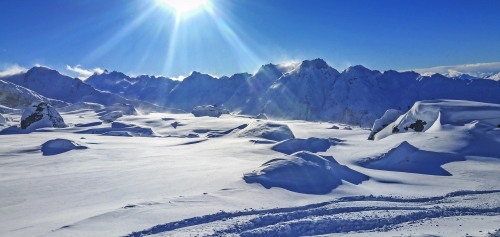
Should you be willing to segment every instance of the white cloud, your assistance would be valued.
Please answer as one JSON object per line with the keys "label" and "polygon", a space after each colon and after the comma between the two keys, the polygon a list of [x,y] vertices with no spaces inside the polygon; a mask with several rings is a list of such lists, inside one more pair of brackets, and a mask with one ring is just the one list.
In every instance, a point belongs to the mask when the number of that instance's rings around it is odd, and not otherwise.
{"label": "white cloud", "polygon": [[18,74],[23,73],[24,73],[29,69],[27,69],[16,64],[17,65],[10,65],[0,71],[0,77],[4,77]]}
{"label": "white cloud", "polygon": [[180,75],[177,77],[168,77],[171,79],[175,80],[180,81],[184,80],[187,76]]}
{"label": "white cloud", "polygon": [[[479,77],[483,77],[488,76],[492,74],[500,72],[500,62],[492,62],[490,63],[482,63],[470,64],[447,66],[441,66],[429,68],[413,69],[413,71],[417,72],[423,75],[431,75],[437,73],[450,76],[458,76],[464,74],[468,74],[472,76]],[[405,71],[410,71],[408,70],[402,70]]]}
{"label": "white cloud", "polygon": [[79,79],[84,80],[86,79],[95,73],[100,74],[101,74],[105,71],[100,68],[96,68],[89,70],[88,70],[81,68],[81,65],[77,65],[74,67],[67,65],[66,69],[73,72],[78,73],[78,77]]}

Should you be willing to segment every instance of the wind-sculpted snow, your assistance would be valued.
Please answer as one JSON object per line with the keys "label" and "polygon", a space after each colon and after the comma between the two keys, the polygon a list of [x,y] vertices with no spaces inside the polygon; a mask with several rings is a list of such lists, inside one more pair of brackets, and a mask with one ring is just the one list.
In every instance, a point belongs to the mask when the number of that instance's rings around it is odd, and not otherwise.
{"label": "wind-sculpted snow", "polygon": [[[215,138],[220,137],[231,134],[236,133],[237,133],[242,130],[248,127],[248,124],[243,124],[239,126],[225,131],[212,131],[207,133],[206,137],[211,138]],[[198,130],[194,132],[202,132]]]}
{"label": "wind-sculpted snow", "polygon": [[129,124],[118,122],[112,122],[111,127],[101,128],[94,128],[77,132],[83,134],[100,134],[106,136],[115,136],[136,137],[159,137],[151,128],[147,127],[140,126],[135,124]]}
{"label": "wind-sculpted snow", "polygon": [[227,114],[230,113],[226,110],[216,106],[217,105],[205,105],[201,106],[197,106],[193,109],[191,113],[196,117],[208,116],[211,117],[219,117],[223,114]]}
{"label": "wind-sculpted snow", "polygon": [[96,111],[104,109],[106,107],[100,104],[87,102],[78,102],[58,109],[59,112],[71,112],[81,110],[92,110]]}
{"label": "wind-sculpted snow", "polygon": [[[433,220],[437,218],[482,215],[500,215],[500,190],[489,190],[487,191],[460,191],[441,196],[414,198],[404,198],[393,196],[360,196],[346,197],[332,201],[296,207],[256,210],[250,210],[231,212],[221,212],[158,225],[146,230],[131,233],[125,236],[133,237],[153,235],[166,236],[186,235],[191,233],[203,236],[303,236],[353,232],[368,233],[368,231],[388,231],[397,228],[397,224],[406,223],[418,224],[426,220]],[[476,202],[480,200],[485,202]]]}
{"label": "wind-sculpted snow", "polygon": [[5,117],[1,114],[0,115],[0,126],[3,126],[7,124],[7,121]]}
{"label": "wind-sculpted snow", "polygon": [[399,110],[390,109],[386,111],[382,117],[376,120],[375,121],[371,129],[371,132],[368,138],[368,140],[374,140],[375,134],[377,133],[386,127],[397,119],[403,114],[403,112]]}
{"label": "wind-sculpted snow", "polygon": [[285,124],[278,123],[274,122],[264,121],[257,120],[257,121],[252,122],[246,127],[242,130],[238,132],[238,137],[258,137],[276,141],[280,141],[288,139],[293,139],[295,137],[289,127]]}
{"label": "wind-sculpted snow", "polygon": [[441,130],[443,126],[462,126],[475,120],[482,121],[495,127],[500,123],[500,104],[494,104],[484,103],[469,101],[445,100],[433,100],[429,101],[422,101],[416,102],[410,110],[395,121],[391,123],[374,136],[375,140],[380,140],[395,133],[418,132],[424,132],[429,131],[433,132]]}
{"label": "wind-sculpted snow", "polygon": [[314,153],[319,152],[324,152],[330,148],[330,140],[326,139],[312,137],[307,139],[302,139],[298,138],[285,140],[278,143],[272,146],[271,149],[285,154],[291,154],[300,151],[309,151]]}
{"label": "wind-sculpted snow", "polygon": [[42,151],[44,156],[55,155],[73,150],[85,149],[89,148],[75,141],[64,139],[53,139],[55,140],[50,140],[42,144],[41,151]]}
{"label": "wind-sculpted snow", "polygon": [[433,175],[450,176],[451,174],[440,166],[450,162],[459,161],[465,161],[464,157],[460,155],[451,153],[440,153],[421,150],[404,141],[388,151],[375,158],[369,158],[360,162],[360,165],[367,168],[392,171],[424,174]]}
{"label": "wind-sculpted snow", "polygon": [[276,158],[266,162],[258,169],[244,175],[243,179],[248,183],[258,183],[266,188],[279,187],[295,192],[313,194],[326,194],[342,184],[342,180],[355,184],[359,184],[364,181],[368,180],[368,176],[360,173],[340,164],[332,157],[327,157],[321,156],[305,151],[301,151],[281,158]]}

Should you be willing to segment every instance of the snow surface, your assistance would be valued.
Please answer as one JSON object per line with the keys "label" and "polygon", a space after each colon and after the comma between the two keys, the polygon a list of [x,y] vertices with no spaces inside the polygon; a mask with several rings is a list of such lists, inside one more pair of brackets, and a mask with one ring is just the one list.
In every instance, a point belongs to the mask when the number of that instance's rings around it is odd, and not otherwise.
{"label": "snow surface", "polygon": [[226,110],[216,106],[212,105],[203,105],[201,106],[197,106],[193,109],[191,113],[195,116],[197,117],[206,116],[215,117],[219,117],[223,114],[227,114],[228,113]]}
{"label": "snow surface", "polygon": [[267,161],[258,169],[244,175],[243,179],[249,183],[261,183],[265,188],[279,187],[296,192],[314,194],[325,194],[342,184],[342,179],[354,184],[359,184],[363,181],[368,180],[368,176],[340,165],[333,157],[324,157],[305,151],[301,151],[282,158],[277,158]]}
{"label": "snow surface", "polygon": [[285,124],[273,122],[257,120],[252,122],[246,127],[238,133],[238,137],[256,137],[263,138],[276,141],[280,141],[288,139],[292,139],[295,138],[293,133],[287,125]]}
{"label": "snow surface", "polygon": [[3,126],[7,124],[7,120],[5,118],[1,113],[0,116],[0,126]]}
{"label": "snow surface", "polygon": [[55,155],[66,152],[71,150],[80,149],[86,149],[87,147],[82,145],[78,142],[70,140],[64,139],[53,139],[55,140],[50,140],[42,144],[41,150],[44,156],[51,155]]}
{"label": "snow surface", "polygon": [[409,111],[390,124],[374,136],[376,140],[382,139],[395,133],[413,132],[418,131],[413,128],[419,119],[422,127],[420,132],[433,132],[445,129],[451,126],[461,126],[475,121],[479,121],[494,127],[500,126],[500,105],[467,101],[445,100],[434,100],[430,101],[423,101],[415,103]]}
{"label": "snow surface", "polygon": [[375,134],[382,130],[401,116],[403,113],[402,111],[393,109],[390,109],[386,111],[382,117],[376,120],[375,121],[371,129],[371,132],[368,138],[370,140],[374,140],[374,138]]}
{"label": "snow surface", "polygon": [[[101,114],[92,110],[80,110],[60,114],[66,123],[75,125],[62,128],[40,128],[28,134],[9,132],[11,127],[0,127],[0,236],[137,236],[143,235],[164,236],[228,235],[241,236],[301,236],[306,235],[389,236],[464,235],[485,236],[498,230],[500,219],[500,129],[491,116],[476,117],[481,114],[496,115],[497,105],[452,101],[436,101],[425,106],[444,108],[439,129],[426,128],[425,132],[400,132],[375,141],[366,140],[371,131],[352,126],[352,130],[330,129],[347,125],[319,122],[258,120],[254,118],[226,115],[219,117],[195,117],[191,114],[154,113],[122,116],[112,123],[101,123]],[[329,140],[328,150],[315,153],[300,151],[288,156],[271,149],[276,142],[288,139],[306,139],[311,137]],[[289,170],[297,170],[299,175],[291,176],[302,184],[312,183],[304,175],[312,173],[313,178],[325,184],[319,191],[283,186],[288,179],[275,179],[272,175],[289,175]],[[88,147],[45,156],[40,145],[56,138],[66,140],[64,147],[70,143]],[[8,112],[9,123],[19,123],[22,115]],[[246,183],[244,174],[251,174],[255,183]],[[447,109],[462,105],[462,109]],[[178,121],[176,129],[170,124]],[[153,134],[142,136],[141,131]],[[131,135],[109,137],[116,134]]]}
{"label": "snow surface", "polygon": [[92,110],[96,111],[105,109],[105,106],[101,105],[101,104],[86,102],[78,102],[58,109],[59,112],[71,112],[81,110]]}
{"label": "snow surface", "polygon": [[312,138],[302,139],[298,138],[292,139],[288,139],[280,142],[272,146],[271,149],[285,154],[291,154],[300,151],[309,151],[314,153],[319,152],[325,152],[330,146],[330,142],[328,139],[318,138],[310,137]]}

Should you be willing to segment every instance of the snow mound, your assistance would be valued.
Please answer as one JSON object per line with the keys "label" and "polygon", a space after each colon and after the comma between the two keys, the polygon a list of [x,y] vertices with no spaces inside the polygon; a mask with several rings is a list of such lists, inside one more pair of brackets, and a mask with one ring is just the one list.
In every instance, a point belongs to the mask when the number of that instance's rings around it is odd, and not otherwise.
{"label": "snow mound", "polygon": [[57,111],[51,106],[44,102],[34,102],[25,109],[22,115],[21,120],[21,129],[26,129],[33,130],[44,127],[53,127],[60,128],[67,127],[63,119]]}
{"label": "snow mound", "polygon": [[134,106],[130,104],[120,103],[115,103],[115,104],[108,106],[105,107],[105,111],[110,112],[115,111],[119,111],[123,114],[121,115],[138,115],[138,113]]}
{"label": "snow mound", "polygon": [[440,153],[421,150],[415,147],[406,141],[404,141],[377,157],[366,159],[360,162],[360,165],[366,168],[382,170],[402,172],[424,174],[430,175],[451,176],[449,172],[440,167],[444,164],[455,161],[465,161],[464,157],[456,154],[448,153]]}
{"label": "snow mound", "polygon": [[433,100],[429,101],[424,101],[416,102],[408,112],[402,115],[396,120],[383,129],[374,136],[374,140],[380,140],[395,133],[437,131],[441,130],[443,126],[462,126],[476,120],[481,121],[497,127],[500,123],[500,105],[496,104],[485,103],[469,101],[449,100]]}
{"label": "snow mound", "polygon": [[41,149],[44,156],[52,155],[56,155],[62,153],[72,150],[79,149],[86,149],[89,147],[84,146],[79,143],[75,141],[64,139],[53,139],[55,140],[50,140],[42,144],[42,148]]}
{"label": "snow mound", "polygon": [[78,133],[89,134],[99,134],[107,136],[117,136],[138,137],[159,137],[150,127],[144,127],[133,124],[129,124],[118,122],[113,122],[110,128],[98,128],[90,129],[78,132]]}
{"label": "snow mound", "polygon": [[259,114],[254,118],[258,119],[267,120],[268,118],[265,113],[261,113]]}
{"label": "snow mound", "polygon": [[110,123],[123,116],[123,113],[120,111],[113,111],[108,113],[107,113],[99,117],[99,119],[105,122]]}
{"label": "snow mound", "polygon": [[355,184],[359,184],[364,181],[368,180],[368,176],[353,170],[336,162],[333,157],[324,157],[305,151],[301,151],[287,156],[270,160],[257,169],[249,173],[244,174],[243,179],[248,183],[258,183],[266,188],[279,187],[295,192],[311,194],[324,194],[328,193],[337,187],[342,184],[342,180]]}
{"label": "snow mound", "polygon": [[79,102],[68,106],[57,109],[61,112],[70,112],[82,110],[92,110],[96,111],[105,109],[104,105],[96,103],[84,102]]}
{"label": "snow mound", "polygon": [[113,122],[111,126],[113,127],[111,128],[125,128],[134,127],[137,125],[133,124],[128,124],[120,122]]}
{"label": "snow mound", "polygon": [[249,125],[245,124],[243,124],[239,126],[225,131],[213,131],[209,132],[206,136],[208,138],[215,138],[230,134],[236,133],[241,130],[246,128]]}
{"label": "snow mound", "polygon": [[319,152],[324,152],[329,149],[330,145],[330,140],[326,139],[312,137],[307,139],[302,139],[298,138],[285,140],[278,143],[271,147],[271,149],[279,152],[287,154],[291,154],[300,151],[309,151],[314,153]]}
{"label": "snow mound", "polygon": [[398,119],[398,117],[402,115],[403,113],[402,111],[393,109],[388,109],[381,118],[375,120],[375,121],[372,127],[370,135],[369,134],[368,140],[374,140],[374,137],[376,133],[377,133],[386,127],[393,122]]}
{"label": "snow mound", "polygon": [[129,137],[133,137],[135,136],[130,133],[131,132],[123,131],[110,131],[108,132],[102,133],[102,135],[107,136],[120,136]]}
{"label": "snow mound", "polygon": [[293,133],[287,125],[273,122],[263,121],[253,121],[245,128],[238,133],[238,137],[258,137],[276,141],[282,141],[287,139],[291,139],[295,138]]}
{"label": "snow mound", "polygon": [[211,117],[219,117],[223,114],[227,114],[230,113],[226,110],[221,108],[219,108],[215,105],[203,105],[201,106],[197,106],[192,110],[192,114],[196,117],[208,116]]}

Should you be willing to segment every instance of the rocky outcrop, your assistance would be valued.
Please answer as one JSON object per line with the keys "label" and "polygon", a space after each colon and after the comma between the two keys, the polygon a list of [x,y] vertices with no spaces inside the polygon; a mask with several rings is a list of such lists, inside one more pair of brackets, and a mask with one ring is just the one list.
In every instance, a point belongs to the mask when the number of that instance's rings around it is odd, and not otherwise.
{"label": "rocky outcrop", "polygon": [[21,122],[21,129],[29,129],[31,130],[44,127],[51,127],[62,128],[67,126],[63,119],[57,111],[52,107],[48,104],[44,102],[35,102],[28,106],[25,110],[22,115]]}

